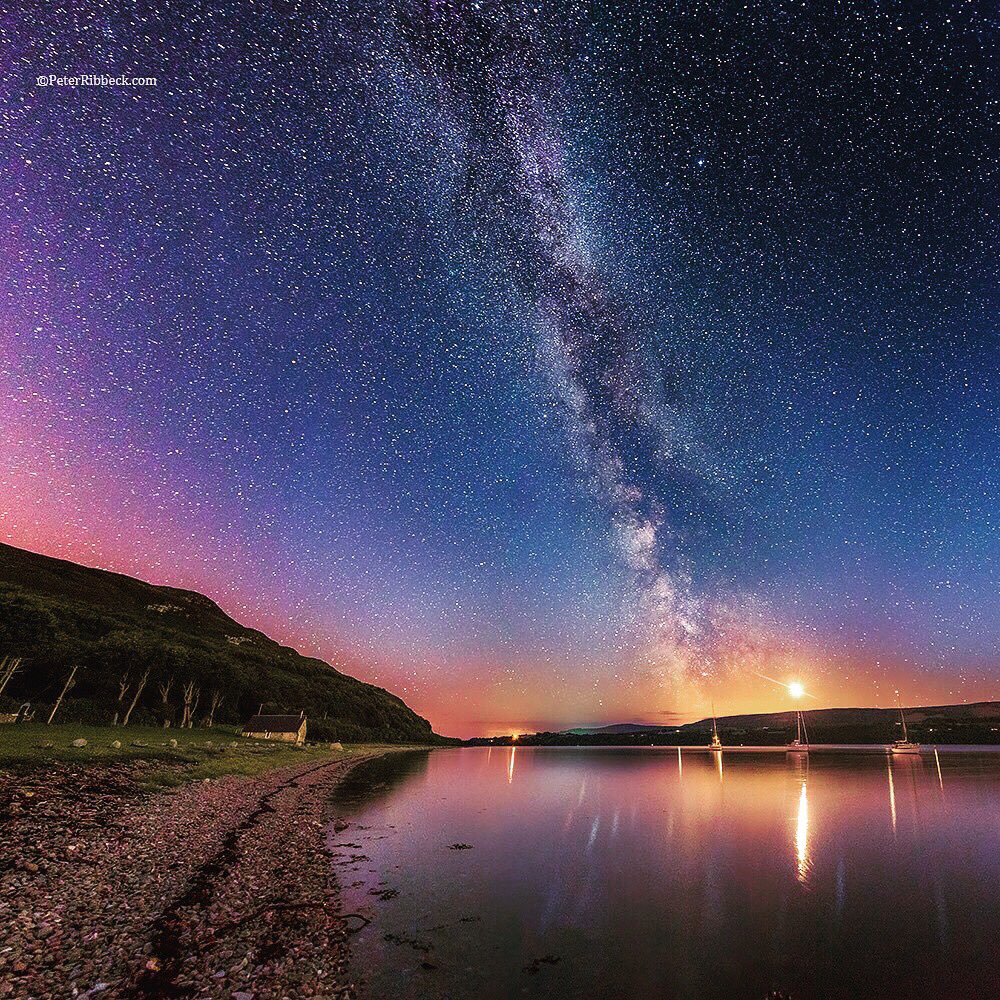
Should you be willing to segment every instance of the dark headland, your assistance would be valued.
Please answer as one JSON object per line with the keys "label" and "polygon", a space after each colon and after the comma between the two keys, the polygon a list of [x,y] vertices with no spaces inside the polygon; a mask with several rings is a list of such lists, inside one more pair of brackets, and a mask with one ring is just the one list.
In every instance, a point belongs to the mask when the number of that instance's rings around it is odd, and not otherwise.
{"label": "dark headland", "polygon": [[[309,738],[317,740],[439,743],[429,724],[390,692],[360,681],[322,660],[305,656],[234,620],[209,598],[196,592],[155,585],[121,574],[99,570],[0,544],[0,656],[21,657],[23,664],[0,695],[0,713],[11,713],[27,702],[36,720],[45,721],[73,667],[79,667],[55,721],[100,725],[111,723],[117,710],[125,713],[144,674],[149,673],[129,720],[137,724],[177,726],[183,713],[183,687],[190,683],[199,694],[196,718],[206,717],[215,696],[214,723],[241,725],[263,705],[265,711],[307,713]],[[120,697],[122,679],[127,677],[125,698]]]}

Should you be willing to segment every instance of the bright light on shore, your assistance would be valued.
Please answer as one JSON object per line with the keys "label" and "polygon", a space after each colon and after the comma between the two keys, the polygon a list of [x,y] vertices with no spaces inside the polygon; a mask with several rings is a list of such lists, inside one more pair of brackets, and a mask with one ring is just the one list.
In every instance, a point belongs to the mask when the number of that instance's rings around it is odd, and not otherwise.
{"label": "bright light on shore", "polygon": [[797,699],[802,697],[805,693],[804,687],[799,681],[793,681],[788,684],[788,690],[791,696]]}

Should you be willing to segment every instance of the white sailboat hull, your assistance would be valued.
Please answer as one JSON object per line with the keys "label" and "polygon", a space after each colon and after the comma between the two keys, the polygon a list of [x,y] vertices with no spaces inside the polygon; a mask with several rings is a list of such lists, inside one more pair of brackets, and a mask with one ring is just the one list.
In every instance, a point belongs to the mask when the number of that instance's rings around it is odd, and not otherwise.
{"label": "white sailboat hull", "polygon": [[920,744],[907,741],[897,741],[888,748],[891,753],[898,754],[915,754],[920,753]]}

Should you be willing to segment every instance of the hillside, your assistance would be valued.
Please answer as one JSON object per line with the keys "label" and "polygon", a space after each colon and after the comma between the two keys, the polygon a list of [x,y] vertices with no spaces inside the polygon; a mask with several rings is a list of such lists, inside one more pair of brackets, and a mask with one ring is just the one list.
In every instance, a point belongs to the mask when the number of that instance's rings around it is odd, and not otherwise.
{"label": "hillside", "polygon": [[[0,656],[24,657],[23,668],[11,679],[0,701],[0,711],[13,711],[20,702],[32,702],[38,720],[45,718],[73,664],[80,664],[75,683],[59,712],[59,721],[110,723],[118,706],[119,678],[127,674],[132,685],[124,703],[130,703],[138,677],[148,668],[150,678],[130,721],[154,724],[181,718],[183,685],[193,681],[200,692],[195,718],[202,722],[215,691],[224,698],[214,714],[216,723],[241,723],[263,703],[266,711],[307,711],[310,738],[358,741],[436,742],[428,722],[415,714],[396,696],[344,674],[319,659],[306,657],[255,630],[240,625],[210,599],[195,592],[153,585],[124,575],[93,569],[0,544]],[[173,681],[165,702],[158,686]]]}

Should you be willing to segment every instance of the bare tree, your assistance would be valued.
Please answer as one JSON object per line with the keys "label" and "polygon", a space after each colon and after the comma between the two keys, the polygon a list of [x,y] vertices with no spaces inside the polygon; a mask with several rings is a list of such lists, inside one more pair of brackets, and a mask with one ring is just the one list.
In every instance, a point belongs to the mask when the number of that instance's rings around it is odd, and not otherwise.
{"label": "bare tree", "polygon": [[147,683],[149,675],[148,667],[139,680],[132,700],[122,722],[122,726],[127,726],[132,713]]}
{"label": "bare tree", "polygon": [[11,679],[18,670],[22,662],[22,658],[18,657],[4,657],[0,664],[0,695]]}
{"label": "bare tree", "polygon": [[200,697],[200,687],[195,687],[193,700],[188,717],[188,728],[193,728],[194,724],[194,717]]}
{"label": "bare tree", "polygon": [[127,672],[121,676],[119,680],[119,691],[115,714],[112,725],[117,727],[122,712],[122,708],[129,688],[129,680]]}
{"label": "bare tree", "polygon": [[175,680],[175,675],[171,674],[165,682],[158,682],[158,688],[160,695],[162,720],[164,728],[168,728],[170,724],[169,695]]}
{"label": "bare tree", "polygon": [[183,710],[180,724],[180,728],[186,728],[192,711],[192,702],[194,698],[195,685],[193,679],[185,683],[182,688],[183,704]]}
{"label": "bare tree", "polygon": [[68,678],[57,700],[47,721],[47,724],[51,724],[62,701],[67,692],[71,689],[74,684],[74,677],[79,668],[77,665],[74,665]]}
{"label": "bare tree", "polygon": [[212,728],[214,724],[214,718],[216,711],[221,705],[224,700],[224,696],[217,690],[213,690],[211,700],[209,711],[205,724],[207,728]]}

